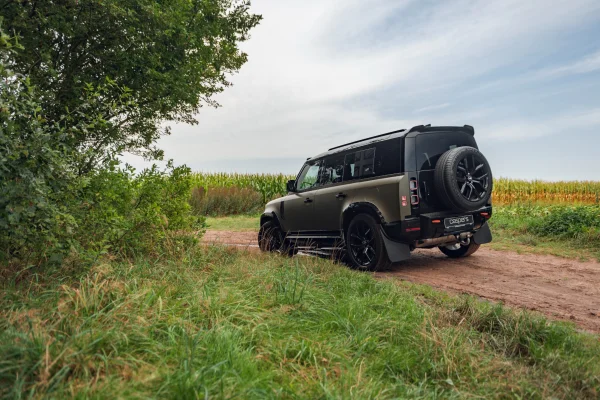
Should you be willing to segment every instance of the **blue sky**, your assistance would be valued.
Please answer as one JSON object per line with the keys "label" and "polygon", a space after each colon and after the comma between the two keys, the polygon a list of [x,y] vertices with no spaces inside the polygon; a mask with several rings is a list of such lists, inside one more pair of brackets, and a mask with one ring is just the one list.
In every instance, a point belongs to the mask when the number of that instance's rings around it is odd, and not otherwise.
{"label": "blue sky", "polygon": [[[203,108],[198,116],[199,125],[173,125],[173,134],[159,142],[168,157],[197,170],[218,171],[296,173],[305,158],[319,153],[330,147],[364,137],[424,123],[435,125],[473,125],[481,149],[490,161],[495,176],[549,180],[600,179],[600,0],[457,1],[395,0],[253,0],[252,10],[265,18],[242,48],[249,54],[249,62],[231,79],[234,85],[216,98],[222,108]],[[137,166],[144,165],[138,160],[127,155],[126,160]]]}

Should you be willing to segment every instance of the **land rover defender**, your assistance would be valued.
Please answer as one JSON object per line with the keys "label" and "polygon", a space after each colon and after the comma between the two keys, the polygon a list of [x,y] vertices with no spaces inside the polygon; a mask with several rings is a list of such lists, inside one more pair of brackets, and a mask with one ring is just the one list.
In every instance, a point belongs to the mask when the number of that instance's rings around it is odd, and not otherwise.
{"label": "land rover defender", "polygon": [[326,152],[307,159],[295,180],[287,182],[287,195],[269,202],[260,219],[259,244],[261,250],[293,253],[299,251],[323,255],[341,252],[350,265],[358,269],[377,270],[410,257],[410,252],[417,248],[438,248],[449,257],[457,258],[471,255],[483,244],[491,242],[492,236],[487,222],[492,215],[491,195],[493,184],[491,169],[487,160],[478,148],[473,127],[434,127],[427,125],[386,133],[332,148]]}

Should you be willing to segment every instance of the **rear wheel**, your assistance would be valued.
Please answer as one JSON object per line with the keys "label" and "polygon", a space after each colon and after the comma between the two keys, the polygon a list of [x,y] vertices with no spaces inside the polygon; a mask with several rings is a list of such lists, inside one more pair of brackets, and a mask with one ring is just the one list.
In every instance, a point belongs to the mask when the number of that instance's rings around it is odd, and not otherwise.
{"label": "rear wheel", "polygon": [[479,249],[480,245],[475,243],[472,240],[466,247],[458,243],[452,245],[444,246],[440,246],[439,249],[447,256],[451,258],[461,258],[470,256],[474,253]]}
{"label": "rear wheel", "polygon": [[374,218],[367,214],[359,214],[351,220],[345,237],[346,241],[347,261],[354,268],[361,270],[375,271],[389,266],[390,262],[387,256],[385,247],[380,229]]}

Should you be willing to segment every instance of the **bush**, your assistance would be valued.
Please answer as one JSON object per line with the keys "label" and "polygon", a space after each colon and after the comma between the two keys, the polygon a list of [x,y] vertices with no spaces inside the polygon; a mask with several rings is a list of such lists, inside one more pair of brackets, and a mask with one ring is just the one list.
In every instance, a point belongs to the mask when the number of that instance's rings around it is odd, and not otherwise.
{"label": "bush", "polygon": [[[91,177],[88,184],[77,196],[83,200],[75,212],[76,219],[79,223],[77,230],[80,248],[93,254],[110,252],[125,255],[133,255],[141,253],[151,253],[164,250],[174,242],[188,242],[193,243],[204,226],[204,219],[192,214],[188,200],[192,185],[189,167],[174,167],[171,162],[163,172],[155,166],[136,175],[134,169],[130,167],[120,168],[115,164],[94,173]],[[195,235],[188,232],[195,231]]]}
{"label": "bush", "polygon": [[59,259],[70,247],[69,239],[75,223],[68,212],[66,195],[75,189],[79,181],[69,166],[68,160],[74,153],[63,144],[68,133],[55,124],[48,124],[45,120],[38,104],[38,96],[27,80],[14,74],[5,68],[12,47],[11,40],[0,31],[0,261],[16,258],[23,260],[27,263],[46,258]]}
{"label": "bush", "polygon": [[207,190],[202,187],[195,187],[192,192],[191,204],[196,214],[201,215],[217,216],[241,214],[254,214],[263,210],[264,206],[263,196],[254,190],[249,188],[241,188],[233,186],[234,187],[215,187]]}
{"label": "bush", "polygon": [[600,242],[600,205],[578,205],[574,206],[556,205],[536,205],[518,204],[510,206],[496,207],[490,224],[495,228],[506,229],[524,234],[540,237],[551,237],[563,239],[580,239]]}
{"label": "bush", "polygon": [[551,236],[578,239],[600,239],[600,206],[567,206],[563,207],[553,207],[552,211],[543,217],[534,221],[529,227],[532,232],[541,236]]}

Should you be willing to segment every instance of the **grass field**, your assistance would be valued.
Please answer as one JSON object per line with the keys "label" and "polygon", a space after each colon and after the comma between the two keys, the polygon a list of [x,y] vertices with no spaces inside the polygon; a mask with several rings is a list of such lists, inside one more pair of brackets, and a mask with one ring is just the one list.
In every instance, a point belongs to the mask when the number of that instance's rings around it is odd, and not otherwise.
{"label": "grass field", "polygon": [[569,325],[549,322],[537,315],[511,310],[463,296],[455,297],[410,284],[377,281],[369,274],[360,273],[318,258],[289,258],[260,254],[244,254],[214,247],[183,254],[180,259],[155,257],[128,262],[105,261],[88,270],[37,274],[33,270],[7,277],[0,285],[0,395],[5,398],[33,397],[78,398],[320,398],[596,398],[600,393],[600,344],[596,336],[578,333]]}
{"label": "grass field", "polygon": [[209,217],[206,219],[207,229],[233,231],[258,231],[260,220],[260,213],[255,215],[235,215],[223,217]]}

